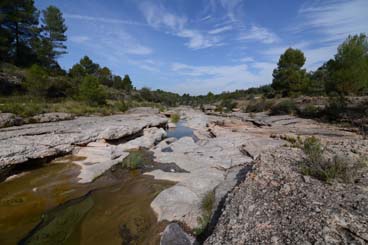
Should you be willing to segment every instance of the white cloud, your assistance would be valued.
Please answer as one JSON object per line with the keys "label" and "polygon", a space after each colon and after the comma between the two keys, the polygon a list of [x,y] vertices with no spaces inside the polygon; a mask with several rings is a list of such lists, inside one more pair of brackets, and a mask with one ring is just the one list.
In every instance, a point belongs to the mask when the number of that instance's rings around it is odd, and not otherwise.
{"label": "white cloud", "polygon": [[211,47],[216,46],[220,46],[221,44],[218,38],[216,37],[209,37],[202,35],[203,34],[198,31],[189,29],[182,29],[176,34],[180,37],[188,38],[190,40],[185,44],[190,48],[195,49],[199,49]]}
{"label": "white cloud", "polygon": [[208,4],[209,8],[212,12],[220,11],[225,14],[226,18],[233,22],[237,21],[240,14],[241,13],[244,1],[242,0],[206,0],[205,3]]}
{"label": "white cloud", "polygon": [[297,31],[304,31],[308,29],[319,32],[325,35],[325,41],[335,41],[340,42],[350,34],[358,34],[362,32],[368,32],[368,0],[351,0],[347,1],[337,0],[328,0],[321,2],[322,1],[314,2],[309,5],[304,5],[299,11],[299,13],[303,19],[303,24],[297,27]]}
{"label": "white cloud", "polygon": [[219,38],[208,35],[198,30],[192,29],[187,27],[187,19],[184,17],[176,15],[166,10],[163,6],[159,6],[149,2],[145,2],[140,5],[140,8],[148,24],[153,27],[157,29],[163,29],[176,36],[189,39],[186,46],[192,49],[201,49],[221,45]]}
{"label": "white cloud", "polygon": [[218,93],[224,91],[231,91],[237,89],[244,89],[255,86],[258,86],[262,84],[270,83],[272,78],[272,71],[274,67],[274,63],[260,62],[256,62],[250,65],[243,64],[232,66],[195,66],[179,63],[172,63],[171,70],[177,74],[190,77],[185,80],[185,81],[178,84],[175,89],[176,91],[181,93],[189,91],[194,94],[205,94],[209,91]]}
{"label": "white cloud", "polygon": [[67,13],[63,15],[66,19],[72,19],[86,21],[93,21],[105,23],[119,24],[136,25],[146,25],[146,24],[128,20],[124,20],[111,18],[102,17],[88,16],[84,15],[68,14]]}
{"label": "white cloud", "polygon": [[229,25],[227,26],[226,26],[214,29],[209,31],[208,33],[211,34],[217,34],[232,30],[233,28],[233,27]]}
{"label": "white cloud", "polygon": [[151,59],[145,59],[143,60],[128,60],[128,62],[139,67],[139,68],[152,72],[160,72],[160,68],[162,64],[163,63],[159,61],[155,61]]}
{"label": "white cloud", "polygon": [[244,63],[253,62],[255,61],[254,58],[250,57],[244,57],[239,59],[237,60]]}
{"label": "white cloud", "polygon": [[240,34],[239,40],[248,40],[261,41],[262,43],[271,44],[279,41],[279,39],[277,35],[267,29],[266,28],[255,25],[252,25],[250,29]]}
{"label": "white cloud", "polygon": [[90,40],[91,39],[87,36],[79,35],[75,36],[73,36],[69,37],[69,40],[75,43],[80,44],[84,43]]}
{"label": "white cloud", "polygon": [[163,6],[159,6],[151,3],[152,2],[143,2],[140,6],[140,8],[148,24],[156,28],[163,27],[167,27],[174,30],[182,29],[187,20],[186,18],[175,15],[167,11]]}

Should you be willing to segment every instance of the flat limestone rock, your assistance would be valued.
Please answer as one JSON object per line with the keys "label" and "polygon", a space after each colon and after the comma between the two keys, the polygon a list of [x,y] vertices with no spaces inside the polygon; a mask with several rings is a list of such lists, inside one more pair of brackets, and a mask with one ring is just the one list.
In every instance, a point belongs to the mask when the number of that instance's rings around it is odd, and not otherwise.
{"label": "flat limestone rock", "polygon": [[74,119],[74,117],[72,114],[68,113],[56,112],[52,112],[54,113],[46,113],[37,115],[32,117],[31,120],[33,122],[37,123],[54,122]]}
{"label": "flat limestone rock", "polygon": [[71,120],[38,124],[30,124],[16,127],[12,127],[0,129],[0,171],[9,167],[14,164],[20,164],[32,159],[40,159],[48,157],[52,157],[69,153],[78,145],[84,145],[99,140],[115,140],[140,134],[146,128],[164,126],[169,120],[157,114],[150,113],[148,114],[133,114],[116,115],[103,117],[94,116],[88,117],[81,117]]}

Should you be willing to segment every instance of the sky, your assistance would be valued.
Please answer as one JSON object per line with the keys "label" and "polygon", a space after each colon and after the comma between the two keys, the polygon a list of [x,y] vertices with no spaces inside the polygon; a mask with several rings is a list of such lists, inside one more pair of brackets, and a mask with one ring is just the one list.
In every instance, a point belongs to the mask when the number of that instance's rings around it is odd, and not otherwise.
{"label": "sky", "polygon": [[85,55],[101,65],[109,67],[115,75],[129,74],[136,88],[145,87],[195,95],[244,89],[272,83],[272,72],[276,65],[280,55],[289,47],[301,49],[307,58],[305,67],[308,71],[314,70],[326,61],[333,58],[339,44],[343,42],[349,34],[368,33],[368,0],[153,0],[35,0],[36,6],[41,10],[52,4],[60,8],[68,26],[67,35],[68,54],[58,59],[64,69],[68,69]]}

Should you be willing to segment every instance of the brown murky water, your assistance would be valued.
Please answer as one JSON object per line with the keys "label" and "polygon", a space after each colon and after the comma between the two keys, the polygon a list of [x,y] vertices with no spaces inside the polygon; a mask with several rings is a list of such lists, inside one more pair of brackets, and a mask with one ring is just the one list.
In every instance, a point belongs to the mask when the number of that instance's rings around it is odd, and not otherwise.
{"label": "brown murky water", "polygon": [[131,171],[116,167],[108,171],[93,182],[88,184],[78,184],[77,177],[80,167],[70,162],[74,159],[65,157],[0,184],[0,244],[15,244],[19,242],[26,244],[157,244],[159,240],[158,234],[164,228],[164,224],[158,224],[155,215],[150,207],[150,203],[159,192],[169,187],[174,183],[166,181],[158,181],[137,171]]}

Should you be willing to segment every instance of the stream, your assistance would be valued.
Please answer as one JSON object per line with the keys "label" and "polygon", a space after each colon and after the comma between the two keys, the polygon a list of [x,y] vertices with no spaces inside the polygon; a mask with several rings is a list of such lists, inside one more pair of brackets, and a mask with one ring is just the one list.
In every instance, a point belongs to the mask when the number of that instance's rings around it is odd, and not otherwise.
{"label": "stream", "polygon": [[[150,204],[155,197],[163,190],[176,183],[168,181],[155,180],[151,177],[142,174],[142,170],[130,170],[122,168],[120,164],[113,167],[91,183],[83,184],[78,183],[79,166],[72,162],[78,159],[70,155],[56,159],[35,169],[11,177],[4,182],[0,183],[0,244],[151,244],[159,244],[159,234],[166,226],[165,222],[158,223]],[[186,136],[193,136],[193,130],[183,126],[183,122],[179,122],[177,127],[168,131],[168,137],[180,138]],[[153,160],[152,154],[148,154],[148,150],[139,151],[144,162],[150,164]]]}

